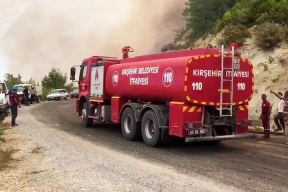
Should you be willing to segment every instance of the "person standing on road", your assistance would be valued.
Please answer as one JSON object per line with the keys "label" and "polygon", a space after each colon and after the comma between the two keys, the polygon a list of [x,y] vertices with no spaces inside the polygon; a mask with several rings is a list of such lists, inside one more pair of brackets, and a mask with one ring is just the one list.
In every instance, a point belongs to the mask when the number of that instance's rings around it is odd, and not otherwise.
{"label": "person standing on road", "polygon": [[271,90],[270,93],[272,93],[280,99],[280,100],[278,104],[278,112],[276,116],[274,117],[274,121],[277,127],[278,128],[274,131],[284,131],[285,134],[285,124],[284,119],[285,117],[284,112],[285,100],[287,100],[288,98],[288,91],[286,91],[284,97],[283,94],[280,92],[277,93]]}
{"label": "person standing on road", "polygon": [[269,101],[268,102],[266,94],[262,94],[262,110],[260,118],[262,121],[262,125],[264,129],[264,137],[262,138],[269,139],[270,137],[270,121],[271,109],[271,105]]}
{"label": "person standing on road", "polygon": [[12,127],[17,126],[18,126],[18,123],[17,125],[16,120],[18,113],[18,107],[21,108],[19,101],[19,98],[17,92],[17,87],[15,86],[13,86],[12,91],[9,92],[10,107],[12,119],[11,117],[11,125]]}
{"label": "person standing on road", "polygon": [[29,106],[30,105],[29,102],[29,91],[27,86],[25,86],[23,92],[24,96],[25,100],[24,98],[25,102],[25,106]]}

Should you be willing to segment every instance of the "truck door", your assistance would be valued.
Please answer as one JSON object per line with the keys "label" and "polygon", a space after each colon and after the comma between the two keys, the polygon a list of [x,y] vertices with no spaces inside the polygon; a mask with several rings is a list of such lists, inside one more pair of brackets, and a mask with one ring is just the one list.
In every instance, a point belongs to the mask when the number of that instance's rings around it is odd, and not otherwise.
{"label": "truck door", "polygon": [[87,73],[87,63],[82,63],[82,65],[80,67],[79,82],[78,81],[79,88],[79,92],[83,94],[84,93],[85,95],[83,96],[86,96],[86,94],[88,91],[88,82],[89,84],[87,77],[86,79]]}
{"label": "truck door", "polygon": [[91,71],[90,82],[91,82],[90,87],[90,96],[92,97],[101,98],[103,97],[104,79],[104,68],[103,64],[98,64],[91,67]]}

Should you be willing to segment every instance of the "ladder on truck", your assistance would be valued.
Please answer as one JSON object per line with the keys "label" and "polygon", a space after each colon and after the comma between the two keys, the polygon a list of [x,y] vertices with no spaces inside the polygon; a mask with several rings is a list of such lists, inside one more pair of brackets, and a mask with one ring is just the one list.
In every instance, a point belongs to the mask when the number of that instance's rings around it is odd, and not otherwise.
{"label": "ladder on truck", "polygon": [[[231,58],[232,56],[231,67],[230,65],[226,66],[224,63],[224,58],[228,56],[224,54],[226,53],[225,52],[224,45],[222,45],[221,50],[221,74],[220,100],[220,104],[219,108],[220,112],[220,117],[232,117],[233,115],[233,102],[234,84],[234,64],[235,52],[235,48],[233,45],[232,48]],[[226,82],[230,82],[230,88],[228,92],[225,92],[224,89],[224,84]],[[229,94],[230,98],[228,101],[228,103],[222,103],[224,102],[223,97],[224,94]],[[224,74],[225,70],[230,70],[231,72],[230,77],[224,77]],[[225,109],[225,111],[227,111],[224,115],[223,113],[223,109]],[[225,87],[225,88],[229,88],[227,87]]]}

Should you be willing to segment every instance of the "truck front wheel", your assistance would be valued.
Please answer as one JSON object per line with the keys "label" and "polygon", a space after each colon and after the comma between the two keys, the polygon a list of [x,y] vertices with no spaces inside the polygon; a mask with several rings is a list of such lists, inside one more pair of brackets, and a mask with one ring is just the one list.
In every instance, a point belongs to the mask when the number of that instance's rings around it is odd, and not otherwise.
{"label": "truck front wheel", "polygon": [[145,143],[147,145],[151,147],[156,147],[160,142],[161,130],[159,126],[156,114],[151,110],[148,110],[144,115],[142,120],[141,127],[142,136]]}
{"label": "truck front wheel", "polygon": [[89,115],[88,110],[89,112],[89,107],[86,102],[84,104],[83,102],[82,111],[82,124],[86,127],[91,127],[93,124],[93,119],[88,117]]}
{"label": "truck front wheel", "polygon": [[123,137],[127,140],[132,141],[139,140],[141,137],[141,130],[139,125],[136,121],[134,112],[132,108],[130,107],[129,107],[125,109],[121,117],[121,128]]}

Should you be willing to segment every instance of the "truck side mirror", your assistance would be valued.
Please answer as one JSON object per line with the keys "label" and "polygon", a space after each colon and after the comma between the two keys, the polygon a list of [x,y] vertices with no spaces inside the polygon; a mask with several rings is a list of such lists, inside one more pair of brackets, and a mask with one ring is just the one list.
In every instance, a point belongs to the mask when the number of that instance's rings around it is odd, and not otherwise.
{"label": "truck side mirror", "polygon": [[75,80],[76,67],[75,69],[75,67],[71,67],[70,72],[70,80]]}

